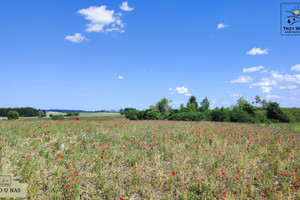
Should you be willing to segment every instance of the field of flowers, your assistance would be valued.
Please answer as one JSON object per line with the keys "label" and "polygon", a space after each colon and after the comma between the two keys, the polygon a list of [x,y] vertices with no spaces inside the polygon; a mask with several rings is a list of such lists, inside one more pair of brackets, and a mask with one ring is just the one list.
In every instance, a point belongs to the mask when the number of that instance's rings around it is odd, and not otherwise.
{"label": "field of flowers", "polygon": [[0,133],[1,165],[8,164],[15,180],[30,184],[27,195],[31,199],[162,199],[170,200],[181,199],[300,199],[299,182],[300,173],[299,150],[300,134],[252,125],[227,123],[150,121],[128,121],[124,120],[98,121],[64,121],[38,120],[36,121],[0,121]]}

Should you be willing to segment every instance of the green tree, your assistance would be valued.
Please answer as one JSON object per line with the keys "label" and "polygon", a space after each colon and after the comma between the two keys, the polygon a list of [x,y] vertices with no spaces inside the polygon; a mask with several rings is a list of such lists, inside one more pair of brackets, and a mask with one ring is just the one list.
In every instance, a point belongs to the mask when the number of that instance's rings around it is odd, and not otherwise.
{"label": "green tree", "polygon": [[187,102],[187,107],[190,111],[195,112],[196,112],[198,108],[198,104],[196,100],[196,97],[195,96],[191,96],[189,99],[188,104]]}
{"label": "green tree", "polygon": [[12,110],[8,112],[7,116],[8,120],[20,119],[19,118],[19,113],[16,111],[12,111]]}
{"label": "green tree", "polygon": [[205,97],[200,104],[201,106],[201,110],[204,111],[208,110],[210,105],[210,103],[207,97]]}
{"label": "green tree", "polygon": [[172,109],[170,105],[169,106],[169,102],[166,98],[162,98],[159,102],[157,102],[155,107],[159,112],[164,113],[169,113],[171,110]]}
{"label": "green tree", "polygon": [[275,122],[290,122],[290,120],[285,112],[282,111],[284,110],[282,110],[277,102],[269,102],[266,108],[267,113],[266,114],[268,118]]}

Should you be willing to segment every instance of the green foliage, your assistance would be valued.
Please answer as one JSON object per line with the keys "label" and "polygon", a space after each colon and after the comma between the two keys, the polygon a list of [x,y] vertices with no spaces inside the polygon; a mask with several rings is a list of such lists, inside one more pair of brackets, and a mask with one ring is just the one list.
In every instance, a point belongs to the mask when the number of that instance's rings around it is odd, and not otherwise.
{"label": "green foliage", "polygon": [[255,122],[253,117],[252,117],[245,111],[237,107],[234,107],[232,111],[231,109],[230,116],[230,121],[233,122],[249,123],[253,123]]}
{"label": "green foliage", "polygon": [[39,110],[29,107],[25,107],[23,108],[0,108],[0,117],[7,117],[9,111],[13,111],[11,110],[18,112],[20,117],[34,117],[39,116]]}
{"label": "green foliage", "polygon": [[64,116],[62,115],[53,115],[52,118],[52,120],[63,120],[64,118]]}
{"label": "green foliage", "polygon": [[131,109],[125,112],[125,116],[127,119],[134,120],[138,120],[138,111],[135,109]]}
{"label": "green foliage", "polygon": [[158,120],[162,119],[162,116],[160,112],[156,109],[147,109],[145,113],[146,120],[147,119],[154,120]]}
{"label": "green foliage", "polygon": [[41,118],[46,117],[46,112],[41,110],[39,110],[38,113],[38,117]]}
{"label": "green foliage", "polygon": [[200,104],[201,104],[201,111],[207,111],[209,109],[210,103],[207,98],[206,96]]}
{"label": "green foliage", "polygon": [[8,112],[7,116],[8,120],[20,119],[19,118],[19,113],[16,111],[12,111],[12,110]]}
{"label": "green foliage", "polygon": [[230,120],[229,111],[228,109],[224,109],[224,108],[223,106],[220,110],[217,106],[215,109],[211,111],[211,115],[212,121],[225,122],[231,121]]}
{"label": "green foliage", "polygon": [[205,117],[203,113],[187,112],[181,112],[173,114],[172,114],[169,119],[171,120],[178,121],[200,121],[205,119]]}
{"label": "green foliage", "polygon": [[189,102],[187,104],[187,109],[188,107],[189,111],[194,112],[196,112],[198,108],[198,104],[196,100],[196,97],[195,96],[191,96],[189,99]]}
{"label": "green foliage", "polygon": [[[225,108],[223,107],[219,109],[218,107],[211,111],[209,108],[210,103],[206,96],[200,104],[202,106],[199,108],[195,96],[191,96],[188,102],[186,107],[182,104],[180,105],[180,109],[171,109],[169,102],[166,98],[162,98],[155,106],[151,105],[150,108],[144,111],[138,111],[132,108],[128,108],[124,109],[125,117],[132,120],[162,120],[169,119],[167,120],[186,121],[207,121],[230,122],[253,123],[262,123],[283,122],[300,122],[300,109],[295,108],[291,109],[284,109],[280,108],[278,103],[274,102],[268,102],[265,100],[263,100],[257,95],[251,105],[243,96],[237,100],[237,104],[229,107],[231,108]],[[253,106],[255,103],[257,107]]]}
{"label": "green foliage", "polygon": [[257,110],[255,114],[255,122],[258,123],[268,123],[270,121],[266,116],[266,111],[264,110]]}
{"label": "green foliage", "polygon": [[162,98],[159,102],[157,102],[155,107],[159,112],[164,113],[169,113],[171,110],[172,109],[170,105],[169,106],[169,102],[166,98]]}
{"label": "green foliage", "polygon": [[67,115],[65,116],[79,116],[79,112],[68,112],[66,113]]}
{"label": "green foliage", "polygon": [[287,114],[286,116],[286,112],[285,114],[281,108],[280,108],[278,103],[274,102],[269,102],[266,108],[267,114],[266,112],[267,117],[273,121],[274,122],[289,122],[290,120],[288,116]]}

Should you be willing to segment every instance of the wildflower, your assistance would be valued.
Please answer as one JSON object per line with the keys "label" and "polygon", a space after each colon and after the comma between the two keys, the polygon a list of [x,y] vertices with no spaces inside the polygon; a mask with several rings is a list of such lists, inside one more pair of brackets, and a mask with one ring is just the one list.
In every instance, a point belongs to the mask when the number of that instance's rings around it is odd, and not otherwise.
{"label": "wildflower", "polygon": [[222,192],[223,195],[226,195],[226,192]]}
{"label": "wildflower", "polygon": [[65,187],[69,188],[71,186],[68,185]]}
{"label": "wildflower", "polygon": [[174,177],[176,175],[177,174],[173,171],[172,173]]}

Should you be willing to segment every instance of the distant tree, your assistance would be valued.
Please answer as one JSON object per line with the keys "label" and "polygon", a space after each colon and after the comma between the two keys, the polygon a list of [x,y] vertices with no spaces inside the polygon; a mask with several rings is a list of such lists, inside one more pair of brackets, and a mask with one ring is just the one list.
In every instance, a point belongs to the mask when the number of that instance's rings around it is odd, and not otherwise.
{"label": "distant tree", "polygon": [[169,113],[171,110],[172,109],[170,105],[169,106],[169,102],[166,98],[162,98],[159,102],[157,102],[155,107],[159,112],[164,113]]}
{"label": "distant tree", "polygon": [[123,109],[120,109],[120,114],[123,115],[124,113]]}
{"label": "distant tree", "polygon": [[19,118],[19,113],[16,111],[12,111],[12,110],[8,112],[7,116],[8,120],[20,119]]}
{"label": "distant tree", "polygon": [[190,111],[195,112],[197,111],[198,105],[197,100],[196,102],[196,97],[195,96],[191,96],[189,99],[188,104],[187,102],[187,107]]}
{"label": "distant tree", "polygon": [[287,117],[289,116],[282,110],[277,102],[269,102],[266,108],[267,113],[266,114],[268,118],[275,122],[288,122],[291,120]]}
{"label": "distant tree", "polygon": [[146,109],[145,118],[147,119],[156,120],[160,120],[162,118],[161,113],[162,112],[160,112],[156,109],[148,109],[147,111]]}
{"label": "distant tree", "polygon": [[38,113],[38,117],[41,118],[46,117],[46,112],[41,110],[39,110]]}
{"label": "distant tree", "polygon": [[210,105],[210,103],[208,99],[207,98],[206,96],[200,104],[201,106],[201,110],[204,111],[208,110]]}
{"label": "distant tree", "polygon": [[134,120],[138,120],[138,112],[140,112],[135,109],[132,109],[130,110],[126,112],[125,111],[125,116],[127,119]]}

